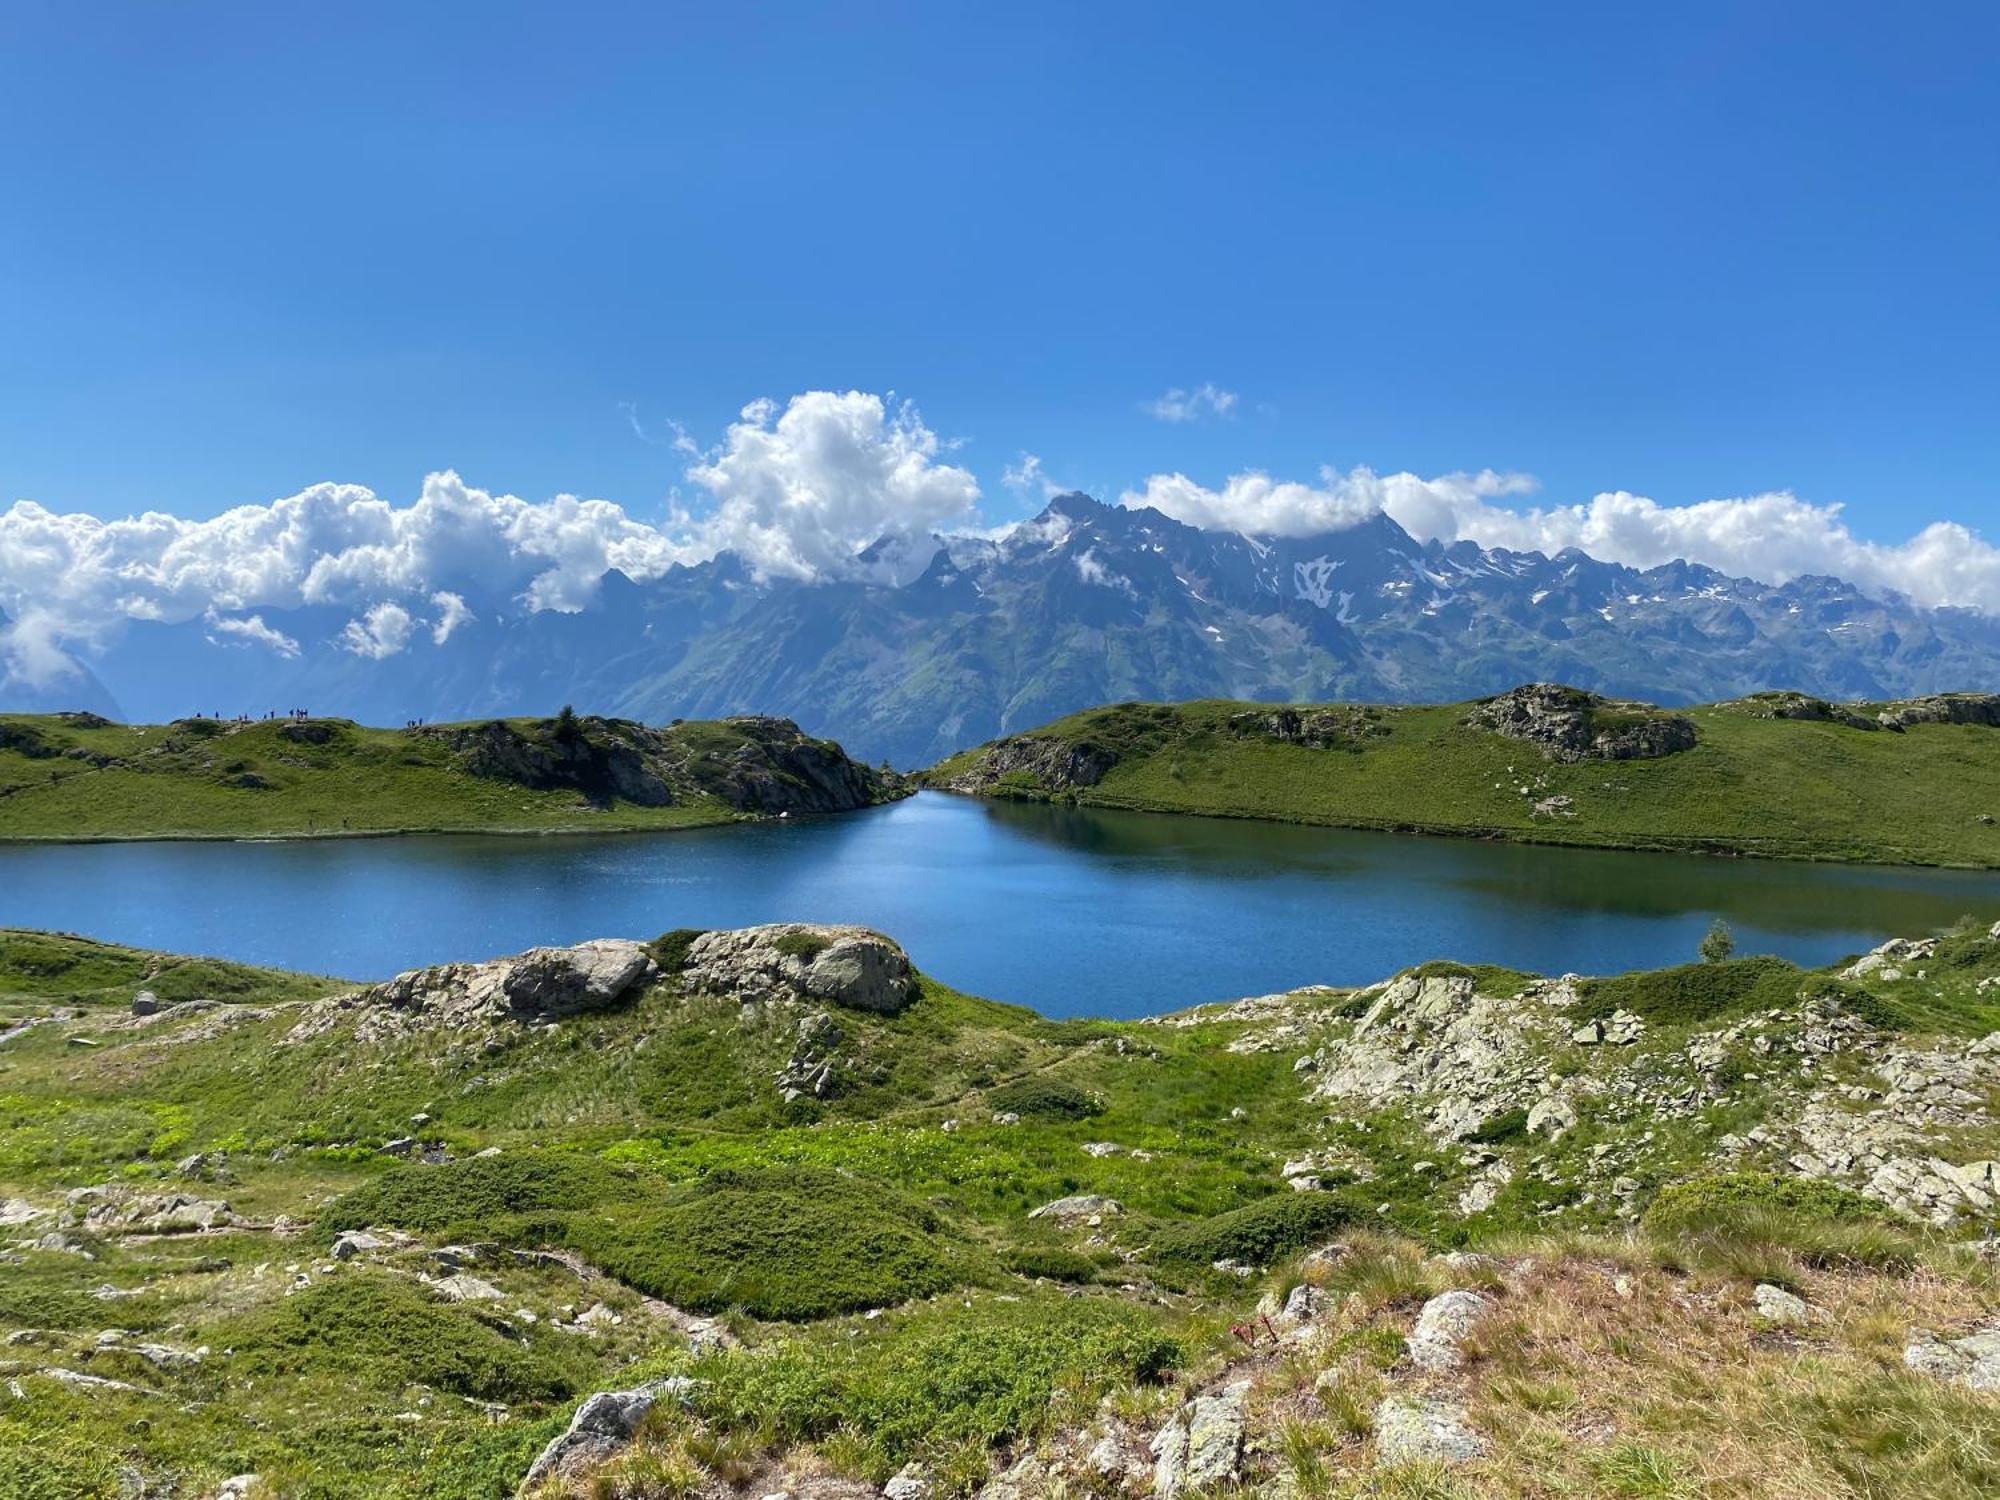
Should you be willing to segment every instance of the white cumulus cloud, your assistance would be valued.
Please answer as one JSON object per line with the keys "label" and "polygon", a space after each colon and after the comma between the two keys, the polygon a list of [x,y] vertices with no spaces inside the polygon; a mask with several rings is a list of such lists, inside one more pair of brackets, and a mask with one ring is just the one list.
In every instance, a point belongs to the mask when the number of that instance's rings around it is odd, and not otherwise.
{"label": "white cumulus cloud", "polygon": [[392,601],[382,601],[370,608],[362,617],[348,621],[339,640],[344,650],[369,659],[380,660],[395,656],[407,647],[418,621],[405,607]]}
{"label": "white cumulus cloud", "polygon": [[[1152,476],[1141,491],[1127,491],[1120,499],[1126,507],[1150,507],[1200,529],[1236,531],[1255,536],[1306,536],[1347,529],[1385,509],[1421,537],[1432,520],[1456,516],[1464,506],[1489,498],[1532,491],[1535,481],[1523,475],[1488,472],[1450,474],[1427,480],[1406,472],[1381,476],[1363,467],[1344,473],[1322,468],[1318,484],[1277,480],[1256,469],[1231,476],[1219,490],[1210,489],[1179,473]],[[1418,519],[1418,526],[1402,519],[1407,515]]]}
{"label": "white cumulus cloud", "polygon": [[440,612],[430,627],[434,645],[444,645],[461,625],[476,621],[476,616],[461,595],[448,591],[438,591],[430,594],[430,602]]}
{"label": "white cumulus cloud", "polygon": [[772,400],[753,401],[729,427],[723,444],[688,468],[688,479],[710,497],[713,508],[699,519],[682,510],[674,517],[693,550],[708,555],[727,549],[741,554],[758,575],[811,579],[846,572],[856,552],[887,533],[918,534],[963,522],[973,516],[980,488],[969,470],[938,461],[944,446],[909,403],[896,404],[870,393],[817,391],[794,396],[781,411]]}
{"label": "white cumulus cloud", "polygon": [[283,657],[296,658],[301,652],[296,639],[266,624],[260,615],[254,614],[239,618],[220,615],[211,610],[205,617],[208,638],[212,643],[262,646]]}
{"label": "white cumulus cloud", "polygon": [[1142,405],[1142,410],[1159,421],[1177,424],[1196,422],[1206,417],[1227,417],[1239,403],[1239,395],[1208,382],[1192,389],[1171,388],[1160,396]]}

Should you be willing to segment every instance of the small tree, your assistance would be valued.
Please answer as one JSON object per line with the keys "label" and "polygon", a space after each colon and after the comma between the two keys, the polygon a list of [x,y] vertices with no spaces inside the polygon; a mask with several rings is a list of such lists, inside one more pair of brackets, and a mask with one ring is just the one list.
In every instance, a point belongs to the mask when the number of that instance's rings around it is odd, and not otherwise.
{"label": "small tree", "polygon": [[1727,923],[1718,917],[1714,921],[1701,941],[1698,950],[1701,960],[1707,963],[1719,963],[1731,958],[1735,945],[1732,931]]}
{"label": "small tree", "polygon": [[580,733],[577,716],[572,706],[565,703],[560,710],[555,720],[555,735],[559,740],[568,741],[576,739]]}

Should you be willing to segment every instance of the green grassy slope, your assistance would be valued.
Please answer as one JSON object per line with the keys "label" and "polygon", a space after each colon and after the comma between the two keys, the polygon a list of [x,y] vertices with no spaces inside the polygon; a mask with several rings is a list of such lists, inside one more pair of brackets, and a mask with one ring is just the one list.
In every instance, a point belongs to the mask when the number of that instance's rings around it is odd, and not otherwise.
{"label": "green grassy slope", "polygon": [[[534,787],[504,776],[474,774],[452,732],[477,726],[427,726],[423,732],[370,728],[344,720],[312,720],[324,742],[296,737],[287,722],[178,721],[171,725],[129,726],[64,716],[0,716],[0,839],[293,837],[424,832],[535,832],[669,829],[731,821],[747,814],[724,794],[725,773],[740,750],[760,755],[764,748],[736,721],[690,722],[650,733],[684,769],[669,778],[674,800],[658,807],[583,793],[573,786]],[[554,720],[503,720],[511,736],[528,745],[547,745],[556,733]],[[604,739],[606,720],[580,720],[593,742]]]}
{"label": "green grassy slope", "polygon": [[[1167,706],[1127,704],[1073,714],[1022,737],[1098,747],[1119,757],[1097,784],[1059,791],[1029,772],[992,777],[981,769],[992,747],[965,752],[924,773],[929,784],[1015,797],[1066,796],[1080,804],[1581,845],[1723,852],[1777,857],[1995,868],[2000,859],[2000,730],[1968,724],[1913,724],[1904,732],[1868,731],[1837,723],[1761,718],[1724,704],[1685,710],[1700,734],[1695,748],[1652,759],[1563,763],[1545,759],[1536,746],[1465,724],[1470,705],[1365,708],[1368,732],[1331,748],[1311,748],[1231,732],[1232,715],[1270,711],[1271,706],[1214,700]],[[1537,813],[1536,804],[1567,797],[1566,808]]]}
{"label": "green grassy slope", "polygon": [[[313,1009],[333,983],[15,931],[0,936],[0,991],[18,1007],[79,1009],[0,1041],[0,1194],[58,1214],[68,1192],[93,1187],[226,1199],[242,1222],[203,1235],[129,1236],[77,1226],[44,1247],[50,1220],[0,1232],[0,1368],[23,1392],[0,1406],[0,1497],[112,1497],[139,1475],[165,1492],[208,1494],[230,1473],[262,1473],[266,1496],[503,1500],[583,1394],[673,1372],[699,1380],[689,1412],[665,1414],[625,1470],[564,1496],[772,1493],[784,1463],[879,1484],[911,1457],[928,1462],[944,1494],[966,1494],[1013,1448],[1097,1420],[1157,1427],[1183,1390],[1245,1375],[1273,1410],[1255,1462],[1290,1465],[1297,1494],[1755,1494],[1728,1466],[1841,1477],[1798,1492],[1908,1500],[2000,1482],[2000,1453],[1920,1433],[1980,1430],[1980,1398],[1911,1382],[1893,1340],[1915,1296],[1935,1323],[1957,1327],[1994,1306],[1994,1280],[1936,1235],[1828,1183],[1770,1186],[1789,1146],[1722,1161],[1725,1141],[1794,1116],[1810,1090],[1875,1099],[1904,1048],[1971,1058],[1963,1041],[2000,1027],[2000,939],[1968,926],[1912,962],[1852,980],[1753,958],[1583,982],[1561,1005],[1535,1069],[1580,1103],[1582,1119],[1559,1138],[1529,1131],[1518,1107],[1440,1141],[1409,1094],[1383,1106],[1314,1092],[1364,1040],[1380,991],[1325,990],[1135,1022],[1053,1021],[924,981],[902,1015],[837,1010],[845,1085],[826,1100],[784,1100],[773,1080],[796,1044],[802,1007],[687,994],[672,974],[614,1009],[546,1025],[361,1027],[362,1009]],[[1556,1434],[1587,1416],[1601,1443],[1505,1451],[1463,1489],[1370,1489],[1370,1410],[1391,1381],[1415,1304],[1469,1275],[1503,1299],[1504,1323],[1477,1345],[1475,1417],[1487,1431]],[[1341,1312],[1317,1341],[1262,1355],[1255,1305],[1317,1281]],[[1828,1307],[1806,1362],[1733,1310],[1773,1279]],[[1992,1089],[1914,1153],[1994,1156]],[[142,979],[162,994],[231,1004],[140,1024],[108,1004]],[[698,1351],[650,1297],[714,1317],[748,1348]],[[1531,976],[1436,963],[1416,973],[1514,997]],[[1607,1487],[1596,1464],[1635,1443],[1664,1488]],[[1520,1274],[1450,1269],[1427,1253],[1464,1245],[1524,1258]],[[1572,1024],[1618,1015],[1643,1024],[1636,1044],[1571,1046]],[[1076,1193],[1114,1198],[1097,1223],[1030,1218],[1036,1206]],[[1634,1086],[1675,1098],[1697,1041],[1710,1050],[1687,1110],[1632,1103]],[[390,1243],[344,1263],[329,1252],[345,1229],[371,1229]],[[456,1266],[496,1291],[456,1302],[432,1282]],[[1865,1019],[1839,1051],[1811,1042],[1827,1014]],[[1599,1381],[1644,1396],[1599,1413],[1584,1394]],[[1716,1205],[1747,1204],[1753,1232],[1713,1224]],[[1302,1157],[1324,1187],[1288,1192],[1287,1164]],[[1498,1164],[1511,1174],[1481,1207],[1464,1199]],[[138,1353],[142,1344],[207,1351],[198,1362]],[[412,1134],[445,1162],[384,1151]],[[64,1385],[54,1368],[131,1387]],[[1341,1255],[1302,1264],[1299,1253],[1335,1239]],[[1910,1441],[1883,1441],[1885,1400]],[[1792,1404],[1747,1420],[1762,1391]]]}

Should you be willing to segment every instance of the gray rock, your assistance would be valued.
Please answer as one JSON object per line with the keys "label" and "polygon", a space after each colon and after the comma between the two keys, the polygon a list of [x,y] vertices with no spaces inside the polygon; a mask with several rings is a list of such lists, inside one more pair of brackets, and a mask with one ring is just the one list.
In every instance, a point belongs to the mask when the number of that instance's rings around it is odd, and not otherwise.
{"label": "gray rock", "polygon": [[1447,1401],[1390,1397],[1380,1401],[1373,1415],[1378,1460],[1385,1465],[1430,1462],[1453,1464],[1479,1459],[1489,1451],[1489,1443],[1469,1426],[1462,1406]]}
{"label": "gray rock", "polygon": [[1946,1340],[1927,1334],[1917,1336],[1904,1348],[1904,1364],[1911,1370],[1955,1383],[1976,1391],[2000,1391],[2000,1327],[1952,1340]]}
{"label": "gray rock", "polygon": [[1798,1296],[1772,1284],[1760,1283],[1754,1289],[1753,1298],[1757,1315],[1769,1323],[1782,1326],[1801,1326],[1808,1322],[1811,1314],[1808,1305]]}
{"label": "gray rock", "polygon": [[488,962],[448,964],[404,972],[379,985],[313,1005],[285,1039],[292,1043],[325,1034],[346,1016],[358,1012],[357,1039],[372,1040],[432,1027],[459,1028],[508,1020],[537,1025],[608,1007],[658,973],[643,945],[624,939],[598,939],[568,947],[543,947]]}
{"label": "gray rock", "polygon": [[906,1465],[885,1484],[881,1493],[885,1500],[929,1500],[934,1492],[933,1483],[927,1471],[919,1464],[913,1462]]}
{"label": "gray rock", "polygon": [[1171,1500],[1187,1490],[1227,1484],[1239,1477],[1244,1449],[1246,1406],[1250,1383],[1242,1380],[1218,1392],[1196,1398],[1185,1410],[1175,1415],[1155,1437],[1149,1449],[1155,1457],[1154,1494],[1164,1500]]}
{"label": "gray rock", "polygon": [[366,1231],[350,1230],[338,1234],[331,1247],[332,1257],[338,1261],[347,1261],[363,1255],[380,1251],[389,1247],[388,1242],[380,1237]]}
{"label": "gray rock", "polygon": [[1452,1290],[1434,1297],[1425,1303],[1407,1340],[1407,1350],[1412,1361],[1418,1368],[1431,1371],[1455,1369],[1463,1363],[1462,1342],[1490,1306],[1490,1299],[1474,1291]]}
{"label": "gray rock", "polygon": [[1045,1219],[1064,1224],[1093,1217],[1122,1215],[1124,1211],[1123,1203],[1103,1195],[1087,1194],[1067,1196],[1039,1206],[1028,1214],[1029,1219]]}
{"label": "gray rock", "polygon": [[160,1003],[157,996],[149,990],[140,990],[134,997],[131,1003],[131,1014],[140,1017],[155,1015],[160,1009]]}
{"label": "gray rock", "polygon": [[623,1391],[601,1392],[588,1397],[579,1407],[566,1431],[551,1441],[533,1463],[521,1485],[521,1494],[530,1493],[548,1479],[569,1477],[606,1461],[630,1442],[639,1425],[661,1398],[685,1400],[693,1388],[687,1377],[669,1377]]}

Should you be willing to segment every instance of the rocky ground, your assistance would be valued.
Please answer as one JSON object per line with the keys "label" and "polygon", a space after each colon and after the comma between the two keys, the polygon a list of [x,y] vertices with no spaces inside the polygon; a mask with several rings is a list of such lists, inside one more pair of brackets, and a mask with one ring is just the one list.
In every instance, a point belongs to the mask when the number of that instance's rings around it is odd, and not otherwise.
{"label": "rocky ground", "polygon": [[1907,1496],[2000,1494],[2000,1300],[1990,1234],[2000,1195],[2000,925],[1898,941],[1819,973],[1757,958],[1600,979],[1431,964],[1360,990],[1310,989],[1125,1023],[1056,1022],[954,994],[915,972],[895,942],[860,929],[786,925],[539,950],[317,995],[286,976],[229,975],[235,998],[118,993],[91,944],[3,933],[0,939],[0,1496],[924,1497],[1159,1496]]}

